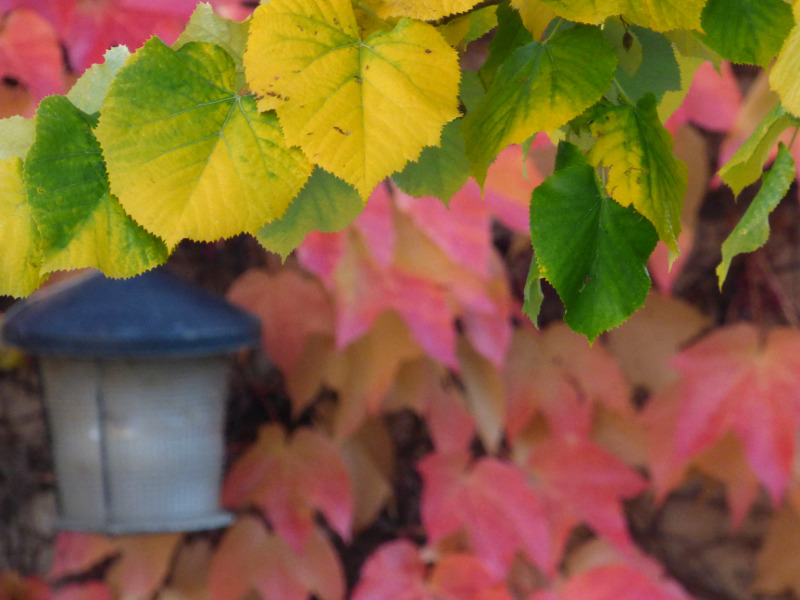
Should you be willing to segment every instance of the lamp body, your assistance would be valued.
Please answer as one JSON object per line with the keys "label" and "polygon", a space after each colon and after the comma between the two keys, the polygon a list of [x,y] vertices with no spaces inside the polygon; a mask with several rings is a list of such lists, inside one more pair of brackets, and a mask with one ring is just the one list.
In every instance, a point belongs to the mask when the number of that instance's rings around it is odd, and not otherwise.
{"label": "lamp body", "polygon": [[210,529],[227,525],[232,517],[219,507],[219,491],[224,465],[224,407],[227,397],[227,370],[229,353],[259,343],[259,320],[206,291],[187,284],[161,269],[125,280],[112,280],[95,273],[42,290],[8,310],[1,329],[5,342],[39,356],[54,461],[60,517],[56,525],[61,529],[121,534]]}
{"label": "lamp body", "polygon": [[60,529],[104,532],[112,534],[208,529],[224,526],[230,522],[230,515],[219,509],[218,497],[223,469],[223,425],[228,361],[221,357],[199,357],[171,359],[119,359],[111,360],[54,358],[44,357],[40,361],[53,446],[60,518],[57,524]]}

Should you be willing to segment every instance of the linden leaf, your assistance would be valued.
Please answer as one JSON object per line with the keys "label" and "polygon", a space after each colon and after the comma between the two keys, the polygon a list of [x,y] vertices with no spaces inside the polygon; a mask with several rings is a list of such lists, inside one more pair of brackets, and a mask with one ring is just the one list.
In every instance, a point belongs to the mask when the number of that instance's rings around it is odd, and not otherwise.
{"label": "linden leaf", "polygon": [[777,58],[771,69],[769,77],[770,87],[777,92],[780,97],[782,105],[796,117],[800,117],[800,78],[796,77],[800,69],[800,24],[796,24],[787,37]]}
{"label": "linden leaf", "polygon": [[752,252],[765,244],[769,236],[769,215],[787,193],[796,176],[795,165],[792,155],[782,142],[773,166],[765,176],[761,188],[737,225],[722,245],[722,260],[716,270],[720,287],[724,283],[732,258],[738,254]]}
{"label": "linden leaf", "polygon": [[448,123],[443,130],[441,146],[425,148],[417,161],[408,163],[402,171],[393,175],[392,179],[404,192],[416,197],[432,196],[447,202],[466,182],[469,175],[469,162],[466,157],[461,124],[461,119]]}
{"label": "linden leaf", "polygon": [[732,62],[759,65],[766,68],[779,51],[793,24],[792,7],[783,0],[709,0],[702,13],[702,25],[706,35],[704,40],[707,45],[726,59]]}
{"label": "linden leaf", "polygon": [[677,240],[681,227],[680,221],[684,196],[686,192],[688,175],[686,165],[674,156],[672,137],[658,119],[655,96],[648,94],[639,101],[636,106],[625,105],[602,108],[591,125],[592,133],[599,138],[589,153],[589,160],[595,165],[602,164],[609,169],[607,185],[610,194],[623,206],[633,205],[635,209],[653,223],[660,237],[673,252],[678,252]]}
{"label": "linden leaf", "polygon": [[496,6],[489,5],[459,16],[438,26],[437,29],[444,37],[451,46],[464,50],[468,44],[482,37],[497,27]]}
{"label": "linden leaf", "polygon": [[633,23],[661,32],[677,29],[700,30],[701,20],[701,11],[707,0],[541,0],[560,16],[570,20],[586,23],[597,24],[601,23],[610,16],[622,15],[628,23]]}
{"label": "linden leaf", "polygon": [[459,71],[457,54],[433,26],[403,18],[392,31],[377,31],[361,40],[350,0],[312,1],[299,4],[284,0],[276,0],[258,7],[254,14],[245,62],[248,79],[254,91],[264,97],[259,104],[262,110],[274,108],[277,112],[288,143],[299,147],[315,163],[353,185],[365,200],[377,183],[416,158],[425,146],[438,145],[442,126],[458,116],[458,91]]}
{"label": "linden leaf", "polygon": [[473,175],[483,185],[488,167],[500,151],[508,145],[523,142],[539,131],[552,131],[580,114],[602,97],[612,80],[617,63],[616,55],[598,27],[577,26],[559,32],[544,42],[531,42],[517,49],[498,70],[491,86],[475,111],[469,113],[464,119],[463,128]]}
{"label": "linden leaf", "polygon": [[131,54],[125,46],[118,46],[106,51],[104,64],[96,64],[89,68],[77,81],[66,96],[72,103],[76,107],[85,113],[92,114],[100,110],[111,83]]}
{"label": "linden leaf", "polygon": [[245,232],[254,232],[266,222],[281,216],[310,175],[312,168],[299,151],[286,146],[275,115],[259,113],[253,97],[238,95],[234,60],[220,47],[198,42],[187,44],[175,52],[154,37],[139,50],[119,72],[106,98],[97,131],[108,167],[112,190],[128,213],[145,228],[162,237],[170,247],[185,237],[201,241],[208,241]]}
{"label": "linden leaf", "polygon": [[351,223],[364,210],[364,204],[355,189],[338,178],[316,167],[310,178],[304,187],[291,203],[282,217],[263,226],[256,235],[257,241],[268,250],[280,254],[284,260],[303,240],[309,232],[315,231],[331,233],[339,231]]}
{"label": "linden leaf", "polygon": [[84,267],[96,267],[111,277],[130,277],[163,263],[168,255],[163,242],[143,229],[127,215],[116,198],[110,192],[100,147],[92,129],[96,120],[75,107],[64,96],[50,96],[40,103],[36,119],[36,136],[25,162],[25,175],[29,201],[42,238],[43,272]]}
{"label": "linden leaf", "polygon": [[20,117],[0,120],[0,135],[4,142],[0,155],[0,243],[4,249],[0,257],[0,293],[18,297],[26,296],[35,290],[43,282],[40,273],[42,260],[41,239],[27,196],[23,176],[23,158],[27,153],[33,141],[34,135],[33,120]]}
{"label": "linden leaf", "polygon": [[0,293],[17,297],[24,297],[37,289],[42,282],[41,271],[42,257],[41,238],[32,213],[23,181],[23,161],[16,157],[0,159],[0,244],[4,249],[0,256]]}
{"label": "linden leaf", "polygon": [[662,34],[634,25],[627,29],[628,34],[634,36],[641,51],[640,63],[645,67],[635,69],[633,73],[629,74],[622,63],[617,69],[615,79],[618,86],[632,102],[637,102],[649,92],[653,94],[658,103],[667,91],[677,91],[681,89],[681,72],[670,41]]}
{"label": "linden leaf", "polygon": [[467,13],[482,0],[438,0],[434,3],[427,0],[371,0],[367,3],[381,19],[387,19],[401,17],[407,17],[423,21],[434,21],[453,14]]}
{"label": "linden leaf", "polygon": [[534,40],[540,40],[550,22],[557,17],[556,13],[551,9],[541,0],[512,0],[511,5],[519,12],[526,29],[532,34]]}
{"label": "linden leaf", "polygon": [[644,303],[650,283],[645,264],[657,241],[657,234],[650,223],[630,207],[623,207],[604,193],[595,171],[575,146],[562,142],[559,147],[560,164],[555,172],[534,190],[531,201],[531,235],[542,275],[552,283],[566,306],[565,321],[574,329],[584,334],[591,340],[601,333],[620,324]]}
{"label": "linden leaf", "polygon": [[720,178],[729,186],[737,197],[746,186],[756,181],[762,176],[763,166],[779,137],[787,128],[800,126],[800,119],[788,114],[781,104],[776,104],[761,121],[750,136],[736,151],[719,171]]}

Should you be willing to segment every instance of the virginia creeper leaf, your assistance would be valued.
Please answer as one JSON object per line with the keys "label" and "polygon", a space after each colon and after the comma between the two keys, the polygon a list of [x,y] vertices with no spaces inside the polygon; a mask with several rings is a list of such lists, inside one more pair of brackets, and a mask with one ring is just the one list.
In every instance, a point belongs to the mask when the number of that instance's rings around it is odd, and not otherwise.
{"label": "virginia creeper leaf", "polygon": [[704,40],[707,45],[726,59],[732,62],[759,65],[765,68],[777,54],[790,31],[794,20],[791,6],[783,0],[709,0],[702,12],[702,27],[706,34]]}
{"label": "virginia creeper leaf", "polygon": [[107,164],[112,189],[128,213],[145,228],[162,237],[170,247],[185,237],[207,241],[244,232],[254,232],[266,222],[281,216],[310,175],[312,167],[299,151],[286,146],[274,114],[260,114],[252,97],[237,94],[235,63],[221,47],[198,42],[187,44],[175,52],[154,37],[129,60],[114,80],[105,102],[97,130]]}
{"label": "virginia creeper leaf", "polygon": [[25,176],[29,201],[42,238],[43,272],[93,266],[113,277],[130,277],[165,262],[167,251],[162,241],[146,231],[128,216],[110,191],[100,148],[93,131],[97,119],[75,107],[64,96],[50,96],[42,101],[37,112],[35,140],[25,160]]}
{"label": "virginia creeper leaf", "polygon": [[591,340],[601,333],[618,325],[643,304],[650,285],[646,262],[657,241],[657,234],[650,223],[630,207],[623,207],[605,194],[594,170],[574,145],[562,142],[559,147],[559,159],[556,172],[534,190],[531,201],[531,232],[533,244],[543,276],[552,283],[566,307],[565,321],[575,330],[584,334]]}
{"label": "virginia creeper leaf", "polygon": [[783,106],[796,117],[800,117],[800,78],[796,77],[800,69],[800,22],[793,28],[786,39],[778,56],[770,71],[769,80],[771,88],[777,92],[780,97]]}
{"label": "virginia creeper leaf", "polygon": [[701,19],[701,12],[706,0],[541,0],[550,6],[558,15],[567,19],[584,23],[599,24],[609,17],[621,14],[627,22],[637,24],[661,32],[677,29],[700,29]]}
{"label": "virginia creeper leaf", "polygon": [[84,73],[73,86],[66,96],[72,103],[76,107],[85,113],[92,114],[99,111],[111,84],[120,69],[131,55],[125,46],[116,46],[106,52],[104,63],[94,65],[88,69]]}
{"label": "virginia creeper leaf", "polygon": [[0,256],[0,293],[18,297],[26,296],[35,290],[43,282],[40,274],[42,258],[41,238],[32,213],[23,181],[23,160],[17,156],[0,159],[0,244],[4,249]]}
{"label": "virginia creeper leaf", "polygon": [[683,200],[687,186],[687,166],[673,155],[673,136],[662,126],[657,113],[655,96],[648,94],[635,105],[608,106],[599,110],[591,126],[592,133],[599,138],[588,154],[593,165],[604,165],[608,170],[607,190],[623,206],[631,205],[654,225],[660,237],[674,253],[678,252],[677,239],[681,226],[680,222]]}
{"label": "virginia creeper leaf", "polygon": [[288,143],[299,147],[316,164],[354,185],[365,201],[377,183],[419,156],[423,147],[438,144],[442,127],[458,116],[458,92],[459,70],[456,53],[433,26],[403,18],[392,31],[376,31],[362,41],[350,0],[314,1],[297,4],[287,0],[276,0],[259,6],[254,14],[245,62],[248,79],[254,91],[263,97],[258,104],[263,109],[275,108]]}
{"label": "virginia creeper leaf", "polygon": [[488,569],[495,577],[504,577],[518,549],[524,549],[537,566],[547,573],[553,573],[555,564],[550,545],[550,532],[541,502],[522,470],[513,465],[494,458],[479,459],[473,466],[467,465],[467,453],[459,454],[429,454],[417,464],[423,479],[423,491],[421,516],[430,543],[435,543],[460,530],[466,531],[475,554],[481,558]]}
{"label": "virginia creeper leaf", "polygon": [[722,260],[716,269],[720,287],[724,283],[732,258],[738,254],[752,252],[765,244],[769,236],[769,215],[787,193],[796,176],[795,165],[792,155],[782,142],[773,166],[764,177],[761,188],[752,201],[744,215],[726,240],[722,244]]}
{"label": "virginia creeper leaf", "polygon": [[641,48],[641,66],[630,75],[621,62],[617,69],[615,79],[616,83],[629,100],[636,103],[648,93],[653,93],[658,103],[667,91],[676,91],[681,89],[681,76],[680,69],[670,42],[664,35],[644,28],[633,25],[628,28],[628,33],[634,36]]}
{"label": "virginia creeper leaf", "polygon": [[346,467],[332,442],[321,434],[308,428],[297,429],[288,440],[282,427],[273,424],[262,426],[258,439],[234,465],[227,477],[223,491],[223,504],[233,507],[246,507],[254,504],[269,521],[276,533],[299,555],[314,534],[315,510],[322,512],[331,527],[345,539],[349,539],[352,520],[352,499],[348,473]]}
{"label": "virginia creeper leaf", "polygon": [[800,404],[797,393],[797,374],[800,370],[800,336],[797,331],[784,328],[773,329],[764,336],[756,325],[740,324],[719,329],[676,355],[670,364],[681,373],[680,392],[681,402],[675,436],[675,456],[678,461],[688,460],[706,449],[729,431],[741,440],[749,464],[776,504],[780,502],[791,478],[796,446],[796,432],[800,418]]}
{"label": "virginia creeper leaf", "polygon": [[256,235],[258,242],[268,250],[280,254],[284,260],[302,241],[310,231],[335,232],[345,228],[364,210],[364,204],[354,188],[340,179],[321,169],[315,168],[306,184],[289,206],[283,216],[263,226]]}
{"label": "virginia creeper leaf", "polygon": [[434,196],[446,202],[467,182],[469,174],[469,164],[462,135],[462,120],[458,119],[447,124],[443,129],[441,144],[437,147],[426,147],[417,161],[408,163],[402,171],[394,174],[391,179],[405,192],[415,197]]}
{"label": "virginia creeper leaf", "polygon": [[763,166],[780,135],[789,127],[800,127],[800,119],[789,114],[781,104],[776,104],[758,125],[750,136],[719,171],[720,178],[729,186],[737,197],[746,186],[756,181],[762,176]]}
{"label": "virginia creeper leaf", "polygon": [[652,568],[638,568],[632,565],[621,563],[603,564],[592,567],[568,579],[561,587],[557,600],[607,600],[613,598],[617,600],[638,600],[644,598],[651,600],[690,600],[691,596],[673,582],[654,573]]}
{"label": "virginia creeper leaf", "polygon": [[602,97],[612,80],[617,63],[616,55],[598,27],[577,26],[557,33],[543,43],[534,41],[516,50],[500,68],[490,88],[476,110],[465,117],[463,127],[473,176],[483,185],[488,167],[499,152],[509,144],[521,143],[538,132],[554,130],[578,115]]}
{"label": "virginia creeper leaf", "polygon": [[329,539],[318,527],[314,528],[305,547],[299,552],[292,549],[284,540],[274,533],[266,530],[261,521],[251,517],[245,517],[238,520],[226,533],[213,556],[208,575],[210,595],[219,600],[240,600],[253,592],[263,599],[306,600],[311,596],[324,600],[339,600],[344,597],[344,575],[335,551]]}

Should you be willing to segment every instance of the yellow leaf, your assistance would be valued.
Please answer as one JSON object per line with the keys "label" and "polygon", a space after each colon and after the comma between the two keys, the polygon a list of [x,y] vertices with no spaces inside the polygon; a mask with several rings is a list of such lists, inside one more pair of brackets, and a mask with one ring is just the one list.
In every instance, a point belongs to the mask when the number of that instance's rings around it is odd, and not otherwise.
{"label": "yellow leaf", "polygon": [[622,15],[628,23],[634,23],[661,32],[677,29],[700,30],[701,12],[707,0],[542,0],[547,4],[560,16],[575,21],[594,24],[602,23],[608,17]]}
{"label": "yellow leaf", "polygon": [[0,293],[19,297],[28,295],[42,283],[40,272],[42,258],[41,241],[24,188],[22,176],[22,160],[16,156],[0,160],[0,243],[4,249],[0,256]]}
{"label": "yellow leaf", "polygon": [[373,0],[370,5],[380,18],[405,17],[426,21],[437,20],[449,15],[467,12],[480,2],[480,0]]}
{"label": "yellow leaf", "polygon": [[403,19],[393,30],[373,32],[363,41],[359,38],[357,22],[349,0],[335,0],[323,3],[318,0],[295,4],[288,0],[275,0],[259,6],[254,15],[248,49],[245,55],[245,69],[253,90],[262,97],[259,106],[262,110],[276,109],[288,144],[300,147],[313,162],[354,186],[365,200],[376,184],[417,157],[425,146],[438,145],[442,126],[458,116],[458,86],[460,74],[457,55],[435,28],[427,24]]}
{"label": "yellow leaf", "polygon": [[800,24],[797,24],[786,39],[769,76],[770,87],[777,92],[784,107],[794,115],[800,117],[800,79],[798,75],[800,71]]}
{"label": "yellow leaf", "polygon": [[545,30],[553,18],[557,17],[556,13],[541,0],[512,0],[511,4],[520,14],[524,25],[527,30],[531,32],[534,40],[540,40]]}

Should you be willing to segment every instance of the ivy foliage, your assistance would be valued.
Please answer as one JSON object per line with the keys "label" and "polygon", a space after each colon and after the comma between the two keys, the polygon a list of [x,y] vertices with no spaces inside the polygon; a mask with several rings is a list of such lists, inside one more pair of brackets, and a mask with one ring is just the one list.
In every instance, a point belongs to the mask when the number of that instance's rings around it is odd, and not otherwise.
{"label": "ivy foliage", "polygon": [[[541,131],[560,142],[557,171],[534,192],[531,202],[531,236],[536,258],[526,286],[526,313],[535,321],[542,277],[551,282],[566,305],[568,324],[591,339],[622,322],[641,305],[650,285],[645,263],[659,238],[677,255],[682,205],[687,185],[686,166],[673,155],[673,139],[662,123],[702,62],[723,59],[771,68],[770,81],[780,101],[720,174],[736,193],[760,178],[773,146],[786,129],[800,126],[800,85],[797,78],[800,36],[790,5],[783,0],[517,0],[480,3],[475,0],[371,0],[356,5],[349,0],[274,0],[263,4],[242,24],[222,18],[201,3],[181,36],[171,48],[154,37],[133,53],[118,47],[107,52],[105,63],[88,69],[66,96],[47,97],[32,120],[0,120],[0,241],[4,246],[0,293],[28,295],[51,270],[93,266],[114,277],[128,277],[162,263],[181,239],[208,241],[244,233],[254,234],[265,247],[286,257],[310,231],[336,231],[355,219],[375,187],[390,176],[407,194],[437,196],[445,203],[471,175],[481,185],[496,156],[510,144],[524,144]],[[764,206],[772,206],[790,174],[785,151],[766,183]],[[486,61],[478,68],[461,59],[469,44],[490,31],[492,36]],[[757,242],[727,244],[725,261]]]}

